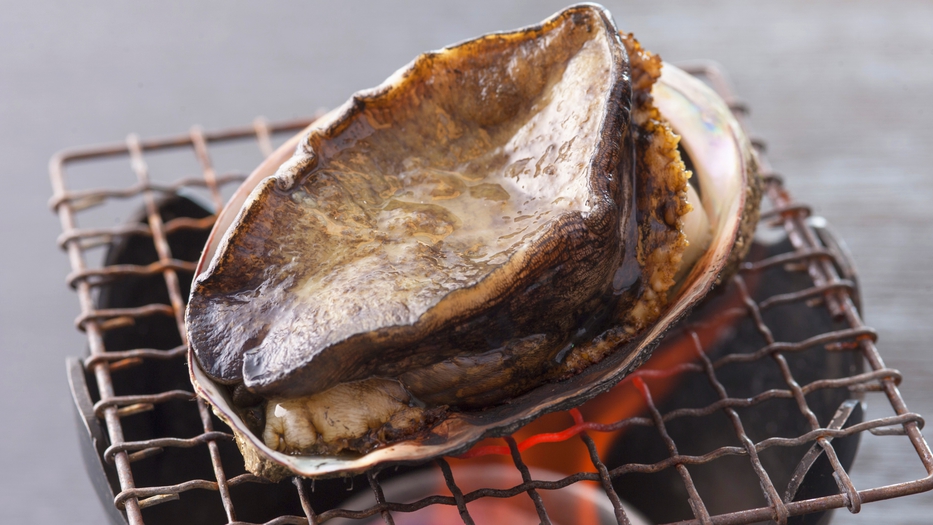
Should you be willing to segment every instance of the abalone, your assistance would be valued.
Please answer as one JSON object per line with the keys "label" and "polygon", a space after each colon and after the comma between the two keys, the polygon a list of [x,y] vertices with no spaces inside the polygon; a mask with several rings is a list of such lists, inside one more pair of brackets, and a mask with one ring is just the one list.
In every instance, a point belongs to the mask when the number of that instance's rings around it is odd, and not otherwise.
{"label": "abalone", "polygon": [[408,461],[461,449],[492,432],[507,432],[536,414],[577,403],[602,391],[642,360],[663,331],[703,295],[743,251],[744,237],[757,216],[754,164],[747,141],[720,101],[699,101],[732,139],[730,165],[702,148],[703,138],[685,142],[686,151],[695,150],[703,203],[687,204],[692,190],[663,104],[689,127],[691,100],[674,100],[691,90],[707,95],[699,86],[661,88],[661,110],[653,104],[662,65],[630,36],[620,35],[607,11],[588,4],[570,8],[531,28],[488,35],[419,57],[378,87],[355,95],[261,165],[221,215],[203,256],[187,312],[192,379],[197,390],[234,429],[250,470],[274,479],[291,470],[304,475],[332,475],[391,460]]}

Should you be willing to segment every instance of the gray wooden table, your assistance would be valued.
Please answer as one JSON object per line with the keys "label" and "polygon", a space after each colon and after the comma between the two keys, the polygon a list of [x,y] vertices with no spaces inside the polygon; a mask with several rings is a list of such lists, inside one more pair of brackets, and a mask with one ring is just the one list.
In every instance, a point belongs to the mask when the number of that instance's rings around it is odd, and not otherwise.
{"label": "gray wooden table", "polygon": [[[176,3],[101,2],[61,4],[47,1],[3,2],[0,21],[0,152],[6,189],[0,193],[0,233],[5,250],[0,277],[0,403],[9,419],[0,437],[0,521],[7,523],[100,523],[103,516],[80,464],[64,372],[64,357],[83,353],[84,338],[71,326],[78,304],[63,282],[68,261],[54,246],[59,224],[45,206],[50,193],[45,163],[53,152],[63,147],[118,140],[131,131],[148,137],[178,132],[197,122],[210,129],[247,122],[260,113],[274,120],[298,116],[343,102],[355,90],[375,85],[419,52],[493,30],[512,28],[540,20],[563,6],[561,1],[382,2]],[[848,243],[861,270],[866,321],[880,331],[880,347],[888,365],[904,371],[903,393],[911,410],[933,415],[933,272],[928,271],[933,255],[933,175],[933,4],[926,2],[780,2],[765,6],[738,1],[684,2],[606,2],[619,24],[669,61],[709,58],[722,62],[751,108],[754,128],[769,142],[771,160],[795,196],[829,219]],[[889,450],[882,439],[866,439],[854,468],[855,486],[876,486],[915,477],[917,461],[909,449]],[[865,506],[859,515],[838,514],[835,523],[930,523],[933,493]]]}

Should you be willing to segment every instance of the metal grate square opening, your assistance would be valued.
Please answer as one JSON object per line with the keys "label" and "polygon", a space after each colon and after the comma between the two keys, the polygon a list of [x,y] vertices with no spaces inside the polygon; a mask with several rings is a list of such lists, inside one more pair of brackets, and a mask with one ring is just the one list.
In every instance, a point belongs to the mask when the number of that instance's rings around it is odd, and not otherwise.
{"label": "metal grate square opening", "polygon": [[[64,229],[58,240],[73,268],[67,279],[78,295],[81,311],[75,325],[88,336],[88,356],[67,362],[88,471],[113,522],[137,525],[177,522],[259,524],[490,522],[490,516],[524,516],[543,523],[757,523],[808,523],[827,510],[844,507],[857,513],[863,504],[933,489],[933,457],[920,432],[924,419],[908,410],[898,390],[902,374],[885,366],[877,348],[875,332],[860,321],[857,277],[844,246],[823,221],[791,198],[764,158],[764,143],[755,143],[766,175],[766,202],[754,249],[736,277],[668,335],[649,361],[611,390],[574,410],[546,415],[508,437],[486,439],[459,458],[438,458],[427,464],[384,467],[352,478],[321,480],[292,479],[275,485],[246,472],[230,432],[192,392],[185,366],[184,308],[194,266],[218,210],[254,164],[273,151],[273,143],[309,124],[314,118],[274,124],[258,118],[252,125],[211,133],[196,127],[177,137],[149,140],[130,135],[123,144],[66,150],[50,160],[54,208]],[[910,447],[917,454],[916,478],[882,487],[856,487],[846,473],[861,434]],[[690,69],[720,92],[740,118],[744,115],[718,68],[702,65]],[[891,407],[889,416],[864,419],[861,398]],[[113,170],[123,170],[125,185],[99,188],[94,182]]]}

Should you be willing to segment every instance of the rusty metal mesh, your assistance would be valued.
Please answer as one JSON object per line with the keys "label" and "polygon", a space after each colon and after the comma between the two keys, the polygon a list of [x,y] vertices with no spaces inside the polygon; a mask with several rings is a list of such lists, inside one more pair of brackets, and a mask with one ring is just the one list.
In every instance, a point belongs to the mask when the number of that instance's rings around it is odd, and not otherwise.
{"label": "rusty metal mesh", "polygon": [[[71,362],[72,389],[89,400],[84,423],[92,438],[86,452],[104,473],[98,487],[114,516],[131,524],[162,523],[166,516],[188,516],[192,522],[289,524],[322,523],[335,518],[375,519],[389,523],[420,510],[444,506],[465,523],[474,523],[475,501],[524,501],[542,523],[551,523],[557,510],[543,496],[577,486],[601,493],[615,522],[630,523],[619,494],[625,495],[626,479],[650,485],[651,476],[665,474],[688,511],[681,523],[749,523],[772,520],[784,524],[796,516],[843,507],[857,513],[862,504],[933,489],[933,457],[921,434],[922,418],[908,410],[898,390],[901,374],[885,366],[875,344],[876,334],[859,319],[856,275],[841,247],[827,231],[808,219],[809,209],[791,199],[764,159],[764,143],[756,142],[766,174],[766,208],[760,229],[773,229],[786,237],[783,251],[754,256],[741,268],[711,313],[695,315],[672,333],[650,361],[616,387],[571,413],[551,414],[511,437],[486,440],[461,458],[439,458],[425,466],[390,467],[350,479],[308,481],[298,478],[274,485],[245,472],[228,430],[186,386],[184,311],[186,294],[200,245],[183,254],[173,252],[172,240],[187,233],[205,235],[214,222],[213,213],[167,216],[160,207],[165,198],[192,188],[204,189],[215,210],[224,202],[223,192],[245,178],[243,173],[218,174],[212,164],[212,148],[232,145],[270,155],[274,137],[296,132],[312,120],[270,124],[260,119],[251,126],[212,133],[194,127],[188,134],[161,140],[142,140],[132,134],[121,144],[64,151],[49,163],[54,193],[51,203],[64,228],[58,243],[68,254],[73,271],[66,280],[78,293],[81,311],[75,325],[88,336],[89,356]],[[832,443],[867,431],[907,442],[917,451],[920,476],[895,485],[869,488],[854,486]],[[793,463],[811,446],[827,458],[836,489],[829,494],[796,501],[784,491],[788,475],[769,472],[775,451],[797,450]],[[872,394],[890,405],[894,415],[852,423],[828,422],[825,409],[814,408],[826,391],[844,399]],[[65,175],[76,165],[92,166],[105,159],[127,159],[128,185],[122,189],[70,189]],[[717,469],[735,468],[739,463],[756,494],[742,504],[718,505],[696,480]],[[160,151],[194,153],[202,174],[166,184],[152,183],[146,157]],[[77,220],[90,210],[106,211],[118,201],[140,197],[145,211],[138,221],[103,227],[80,227]],[[777,338],[778,325],[790,323],[781,308],[807,309],[829,319],[821,330],[790,343]],[[682,422],[718,416],[727,436],[722,443],[702,451],[675,428]],[[113,247],[129,239],[146,243],[152,259],[142,265],[108,261],[93,265],[89,252]],[[413,499],[394,500],[384,495],[385,482],[412,473],[435,476],[433,492]],[[517,478],[502,489],[494,482],[468,489],[456,480],[475,463],[492,472],[490,465],[507,465]],[[807,354],[829,362],[843,354],[848,360],[845,372],[801,379],[793,361]],[[151,303],[116,306],[100,304],[130,281],[159,289]],[[747,375],[744,366],[770,367],[781,384],[755,387],[736,383],[733,377]],[[805,283],[761,298],[761,276],[770,270]],[[740,119],[745,114],[715,68],[695,67],[727,99]],[[159,328],[151,345],[112,344],[113,334]],[[747,429],[761,414],[796,423],[783,428]],[[367,491],[371,501],[360,508],[341,507],[343,499]],[[708,396],[679,396],[670,392],[703,384]],[[744,350],[717,342],[724,337],[746,341]],[[649,447],[631,441],[648,430]],[[797,468],[794,481],[808,473]],[[632,458],[641,448],[654,450]]]}

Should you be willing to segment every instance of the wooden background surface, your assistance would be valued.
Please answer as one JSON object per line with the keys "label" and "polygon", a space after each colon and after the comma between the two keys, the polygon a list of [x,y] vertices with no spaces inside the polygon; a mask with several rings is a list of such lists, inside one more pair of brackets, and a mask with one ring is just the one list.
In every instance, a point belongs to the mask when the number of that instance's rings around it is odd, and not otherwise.
{"label": "wooden background surface", "polygon": [[[79,460],[64,372],[64,358],[84,352],[84,339],[72,326],[78,299],[64,286],[67,258],[54,247],[59,225],[45,206],[50,193],[45,164],[53,152],[64,147],[119,140],[131,131],[150,136],[180,132],[197,122],[210,130],[247,122],[260,113],[274,120],[306,115],[318,107],[338,105],[357,89],[373,86],[420,52],[493,30],[513,28],[535,22],[564,6],[562,1],[393,2],[155,3],[100,2],[65,5],[47,1],[3,2],[0,31],[0,156],[3,160],[0,224],[4,254],[0,276],[0,402],[8,419],[0,436],[0,521],[7,523],[101,523],[102,515]],[[606,2],[619,24],[669,61],[711,58],[723,64],[752,110],[752,125],[770,144],[770,158],[794,195],[831,221],[849,244],[861,273],[866,321],[880,332],[880,347],[888,365],[904,371],[903,394],[912,410],[933,415],[933,271],[933,206],[933,2],[777,2],[767,5],[739,1],[683,2]],[[853,473],[856,487],[877,486],[917,476],[919,463],[910,448],[892,448],[885,439],[865,440]],[[929,523],[933,512],[933,493],[865,506],[859,515],[838,514],[835,523]],[[883,413],[877,403],[869,407],[869,417]]]}

